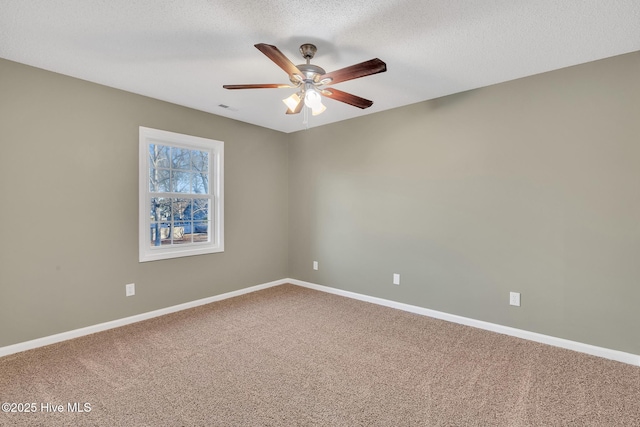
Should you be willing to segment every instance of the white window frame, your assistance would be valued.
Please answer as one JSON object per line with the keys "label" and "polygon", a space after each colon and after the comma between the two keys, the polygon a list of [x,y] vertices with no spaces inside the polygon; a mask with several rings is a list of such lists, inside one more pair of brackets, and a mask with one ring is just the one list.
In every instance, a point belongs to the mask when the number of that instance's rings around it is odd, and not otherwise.
{"label": "white window frame", "polygon": [[[139,126],[139,262],[143,262],[220,252],[224,252],[224,142],[210,139]],[[211,200],[209,207],[209,215],[212,219],[211,224],[210,241],[204,242],[175,244],[155,247],[150,245],[150,235],[151,219],[149,213],[149,209],[153,195],[150,190],[150,174],[149,143],[209,152],[209,194],[192,194],[164,193],[179,197],[208,196]]]}

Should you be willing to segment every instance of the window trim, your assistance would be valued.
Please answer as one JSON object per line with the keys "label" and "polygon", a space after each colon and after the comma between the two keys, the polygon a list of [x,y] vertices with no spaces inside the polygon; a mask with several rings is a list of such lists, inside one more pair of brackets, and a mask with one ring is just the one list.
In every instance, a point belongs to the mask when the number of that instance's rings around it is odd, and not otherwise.
{"label": "window trim", "polygon": [[[222,252],[224,252],[224,142],[210,139],[139,126],[139,191],[138,195],[139,203],[139,262],[143,262]],[[170,146],[209,151],[209,164],[210,181],[208,197],[212,200],[210,208],[212,219],[211,227],[212,231],[212,240],[207,243],[190,243],[175,245],[155,247],[150,246],[149,233],[151,222],[149,212],[149,208],[151,201],[151,193],[149,189],[149,145],[153,142]],[[189,197],[195,196],[189,193]]]}

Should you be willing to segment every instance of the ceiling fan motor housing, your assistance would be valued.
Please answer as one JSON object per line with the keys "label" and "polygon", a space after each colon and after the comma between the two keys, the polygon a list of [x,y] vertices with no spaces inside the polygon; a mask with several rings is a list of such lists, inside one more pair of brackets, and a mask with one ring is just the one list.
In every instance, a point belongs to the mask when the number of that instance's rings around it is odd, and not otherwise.
{"label": "ceiling fan motor housing", "polygon": [[[311,64],[301,64],[296,66],[301,73],[304,81],[308,81],[316,83],[320,80],[320,77],[326,73],[324,69],[318,66]],[[297,80],[294,76],[290,76],[290,80],[295,84],[299,83],[298,78]]]}

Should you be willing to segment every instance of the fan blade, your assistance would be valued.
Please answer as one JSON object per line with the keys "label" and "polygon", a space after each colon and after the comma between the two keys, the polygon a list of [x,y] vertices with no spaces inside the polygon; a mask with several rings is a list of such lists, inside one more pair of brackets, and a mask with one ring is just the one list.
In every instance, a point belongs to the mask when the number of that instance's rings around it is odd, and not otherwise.
{"label": "fan blade", "polygon": [[322,90],[322,95],[335,100],[363,109],[369,108],[373,105],[373,101],[365,99],[349,93],[332,88],[328,89]]}
{"label": "fan blade", "polygon": [[330,78],[333,80],[325,85],[330,85],[358,78],[387,71],[386,63],[379,59],[374,59],[357,64],[322,75],[320,79]]}
{"label": "fan blade", "polygon": [[243,84],[241,85],[223,85],[223,88],[228,89],[250,89],[271,88],[290,88],[294,87],[286,84]]}
{"label": "fan blade", "polygon": [[287,109],[286,114],[297,114],[301,112],[303,107],[304,107],[304,101],[301,100],[296,107],[295,110],[291,111],[292,110]]}
{"label": "fan blade", "polygon": [[275,46],[262,43],[253,45],[281,68],[290,76],[297,74],[302,75],[299,69]]}

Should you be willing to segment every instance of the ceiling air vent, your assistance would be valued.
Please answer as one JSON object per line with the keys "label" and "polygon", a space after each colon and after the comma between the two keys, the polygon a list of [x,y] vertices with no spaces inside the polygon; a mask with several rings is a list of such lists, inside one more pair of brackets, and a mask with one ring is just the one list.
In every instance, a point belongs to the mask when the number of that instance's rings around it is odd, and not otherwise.
{"label": "ceiling air vent", "polygon": [[230,111],[238,111],[237,109],[227,105],[223,104],[219,104],[218,106],[224,109],[226,109]]}

